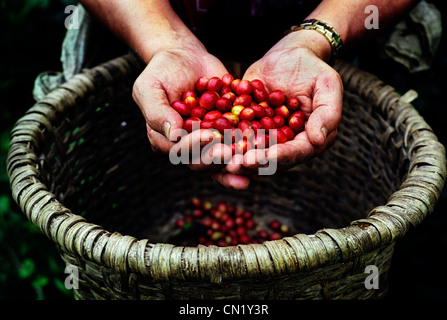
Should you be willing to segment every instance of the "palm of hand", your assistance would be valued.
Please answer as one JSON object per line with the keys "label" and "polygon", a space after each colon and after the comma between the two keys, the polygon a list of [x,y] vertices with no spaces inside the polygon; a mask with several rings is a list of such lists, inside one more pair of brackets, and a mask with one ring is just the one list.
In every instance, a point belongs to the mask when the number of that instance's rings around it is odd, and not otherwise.
{"label": "palm of hand", "polygon": [[283,49],[273,48],[260,60],[255,63],[245,72],[244,79],[248,80],[259,79],[263,81],[269,91],[280,89],[289,97],[297,97],[301,104],[301,108],[309,118],[305,130],[296,136],[294,140],[281,144],[275,145],[266,150],[264,154],[260,154],[259,150],[249,151],[244,157],[244,162],[238,166],[227,166],[227,170],[236,174],[243,174],[247,169],[256,170],[265,162],[265,156],[270,161],[275,161],[280,168],[288,168],[306,160],[324,151],[334,140],[337,127],[341,117],[342,95],[342,86],[340,78],[333,69],[309,50],[297,48]]}

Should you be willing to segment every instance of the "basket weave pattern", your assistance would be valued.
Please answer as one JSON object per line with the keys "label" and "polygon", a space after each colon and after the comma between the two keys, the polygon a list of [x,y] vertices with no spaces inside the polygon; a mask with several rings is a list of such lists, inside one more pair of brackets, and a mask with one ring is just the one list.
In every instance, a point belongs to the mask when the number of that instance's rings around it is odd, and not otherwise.
{"label": "basket weave pattern", "polygon": [[[7,166],[14,198],[28,219],[56,244],[65,263],[79,267],[80,285],[74,296],[79,299],[254,299],[377,298],[386,294],[388,273],[395,241],[422,222],[433,210],[446,178],[445,151],[430,128],[412,106],[379,79],[346,63],[339,62],[336,66],[345,84],[343,116],[335,144],[321,156],[288,171],[261,177],[246,191],[234,191],[225,189],[201,173],[193,172],[181,165],[173,166],[166,157],[152,153],[146,136],[144,121],[131,96],[132,84],[143,65],[132,55],[126,55],[85,71],[53,91],[31,108],[17,123],[12,132]],[[260,244],[220,247],[169,243],[166,237],[172,229],[173,223],[193,195],[216,201],[229,201],[254,211],[260,225],[272,217],[281,218],[291,226],[293,236]],[[376,265],[380,273],[379,291],[365,289],[366,265]]]}

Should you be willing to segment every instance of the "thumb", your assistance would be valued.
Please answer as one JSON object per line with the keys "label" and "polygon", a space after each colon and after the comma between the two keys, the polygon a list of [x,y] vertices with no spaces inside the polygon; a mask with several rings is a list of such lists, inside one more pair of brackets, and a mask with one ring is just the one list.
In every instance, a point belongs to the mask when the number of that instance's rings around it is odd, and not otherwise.
{"label": "thumb", "polygon": [[133,88],[133,98],[139,107],[146,121],[150,128],[163,135],[166,139],[166,144],[169,141],[175,141],[178,139],[172,134],[177,129],[181,129],[183,124],[183,120],[180,114],[171,107],[165,88],[159,80],[149,75],[143,73],[135,82]]}
{"label": "thumb", "polygon": [[337,129],[341,119],[343,100],[343,86],[342,81],[338,73],[334,69],[333,72],[326,73],[316,79],[312,103],[312,112],[309,117],[306,127],[309,139],[314,146],[320,146],[324,145],[328,136]]}

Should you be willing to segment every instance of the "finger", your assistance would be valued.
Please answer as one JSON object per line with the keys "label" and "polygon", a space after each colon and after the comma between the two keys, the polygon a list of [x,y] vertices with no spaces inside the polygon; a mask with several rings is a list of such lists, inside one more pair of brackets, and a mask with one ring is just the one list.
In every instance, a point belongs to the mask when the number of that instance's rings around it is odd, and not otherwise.
{"label": "finger", "polygon": [[[175,131],[177,137],[177,133],[181,138],[179,140],[176,144],[176,149],[183,151],[181,152],[197,153],[201,153],[201,148],[211,143],[215,144],[221,142],[222,136],[216,130],[202,129],[192,131],[192,132],[186,135],[185,136],[186,131],[182,130]],[[179,134],[182,133],[181,137]]]}
{"label": "finger", "polygon": [[212,176],[213,179],[218,182],[222,185],[227,188],[232,188],[237,190],[241,190],[246,189],[249,187],[250,183],[250,179],[246,176],[242,176],[230,173],[222,172],[217,172],[219,173],[214,173]]}
{"label": "finger", "polygon": [[264,166],[268,162],[267,153],[267,149],[252,149],[245,153],[245,154],[243,158],[243,166],[248,169],[252,171],[257,170],[260,166]]}
{"label": "finger", "polygon": [[226,162],[230,161],[232,155],[232,151],[230,146],[221,143],[222,136],[217,131],[200,129],[194,131],[189,134],[182,137],[179,142],[172,146],[169,151],[169,155],[171,162],[176,164],[180,163],[187,164],[191,170],[199,171],[213,171],[222,168]]}
{"label": "finger", "polygon": [[303,162],[307,160],[313,156],[315,151],[315,147],[310,143],[306,130],[297,135],[294,139],[280,144],[276,144],[267,149],[267,157],[269,161],[275,161],[284,165],[294,164]]}
{"label": "finger", "polygon": [[303,132],[297,135],[294,140],[288,141],[283,144],[278,144],[273,146],[268,149],[268,157],[269,161],[276,161],[279,167],[285,168],[293,166],[299,163],[302,163],[320,154],[328,148],[335,140],[337,130],[335,130],[329,134],[323,145],[317,147],[310,142],[306,132]]}
{"label": "finger", "polygon": [[189,165],[190,169],[197,171],[210,171],[221,170],[225,164],[230,161],[232,156],[232,152],[231,147],[221,143],[215,143],[213,144],[209,144],[202,149],[198,158],[193,159],[192,164]]}
{"label": "finger", "polygon": [[306,127],[310,142],[316,146],[322,146],[324,145],[329,134],[336,130],[341,120],[343,97],[343,86],[340,76],[334,71],[317,78],[314,90],[312,106],[313,110],[309,117]]}
{"label": "finger", "polygon": [[169,153],[170,150],[174,144],[174,142],[169,141],[165,136],[154,130],[147,124],[146,123],[147,131],[147,136],[149,141],[151,145],[152,150],[157,153],[161,153],[164,154]]}
{"label": "finger", "polygon": [[250,176],[254,174],[255,172],[249,168],[244,167],[244,157],[246,157],[242,154],[234,154],[232,158],[227,164],[225,168],[227,172],[232,173],[238,175]]}
{"label": "finger", "polygon": [[337,131],[338,130],[335,130],[328,134],[328,135],[325,142],[322,146],[314,146],[314,155],[312,156],[316,156],[319,155],[329,148],[334,142],[336,137]]}
{"label": "finger", "polygon": [[244,167],[242,167],[243,161],[243,155],[241,154],[235,154],[231,159],[226,165],[226,168],[225,168],[227,172],[235,174],[239,174],[240,170]]}

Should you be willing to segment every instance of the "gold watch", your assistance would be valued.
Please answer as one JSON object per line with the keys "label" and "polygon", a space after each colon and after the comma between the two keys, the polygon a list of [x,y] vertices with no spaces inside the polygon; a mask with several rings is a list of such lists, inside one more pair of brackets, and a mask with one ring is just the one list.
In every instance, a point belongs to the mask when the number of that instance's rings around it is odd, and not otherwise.
{"label": "gold watch", "polygon": [[327,23],[317,19],[310,19],[304,21],[299,25],[292,26],[285,34],[296,31],[304,29],[310,30],[314,30],[324,35],[330,43],[332,48],[332,55],[331,53],[332,60],[338,56],[343,46],[343,43],[339,33],[335,29],[334,27]]}

